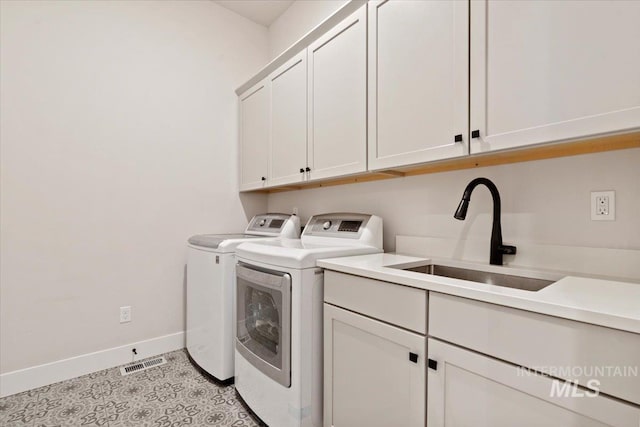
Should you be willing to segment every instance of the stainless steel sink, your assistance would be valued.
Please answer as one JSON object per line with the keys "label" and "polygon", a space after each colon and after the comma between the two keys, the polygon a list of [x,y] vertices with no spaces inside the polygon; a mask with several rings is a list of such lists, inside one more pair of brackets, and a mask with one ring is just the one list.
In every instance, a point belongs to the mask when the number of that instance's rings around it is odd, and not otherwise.
{"label": "stainless steel sink", "polygon": [[436,264],[427,264],[422,266],[404,268],[402,267],[389,266],[392,268],[396,268],[407,271],[412,271],[422,273],[458,279],[474,282],[530,291],[538,291],[552,284],[558,280],[549,280],[516,275],[505,274],[493,272],[471,269],[448,266]]}

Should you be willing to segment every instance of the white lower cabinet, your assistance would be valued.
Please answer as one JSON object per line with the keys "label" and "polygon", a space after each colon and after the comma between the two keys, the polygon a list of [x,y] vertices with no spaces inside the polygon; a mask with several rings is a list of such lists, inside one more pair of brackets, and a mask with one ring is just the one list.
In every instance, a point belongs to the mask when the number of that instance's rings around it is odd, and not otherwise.
{"label": "white lower cabinet", "polygon": [[391,426],[414,427],[424,427],[426,406],[426,337],[325,303],[324,308],[324,427],[387,427]]}
{"label": "white lower cabinet", "polygon": [[331,427],[602,427],[640,427],[640,384],[637,374],[640,346],[640,335],[570,320],[435,292],[368,278],[325,270],[324,299],[324,427]]}
{"label": "white lower cabinet", "polygon": [[427,427],[545,427],[549,426],[578,427],[614,426],[619,427],[637,427],[640,422],[640,409],[636,406],[582,388],[574,387],[572,383],[556,380],[546,376],[530,374],[511,364],[433,339],[429,339],[428,400]]}
{"label": "white lower cabinet", "polygon": [[429,296],[429,336],[520,366],[524,366],[566,380],[576,381],[583,386],[595,381],[604,393],[640,406],[640,378],[636,375],[622,375],[609,369],[613,367],[638,369],[640,361],[640,335],[633,333],[483,302],[432,292]]}

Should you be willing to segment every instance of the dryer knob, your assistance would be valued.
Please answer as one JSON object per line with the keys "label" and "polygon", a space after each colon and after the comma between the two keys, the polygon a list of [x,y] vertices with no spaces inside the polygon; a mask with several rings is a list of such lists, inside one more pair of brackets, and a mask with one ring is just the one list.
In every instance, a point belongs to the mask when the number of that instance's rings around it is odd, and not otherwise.
{"label": "dryer knob", "polygon": [[260,225],[261,227],[265,225],[266,223],[266,219],[262,219],[259,223],[259,227]]}
{"label": "dryer knob", "polygon": [[331,226],[332,225],[331,221],[327,221],[323,223],[323,230],[328,230]]}

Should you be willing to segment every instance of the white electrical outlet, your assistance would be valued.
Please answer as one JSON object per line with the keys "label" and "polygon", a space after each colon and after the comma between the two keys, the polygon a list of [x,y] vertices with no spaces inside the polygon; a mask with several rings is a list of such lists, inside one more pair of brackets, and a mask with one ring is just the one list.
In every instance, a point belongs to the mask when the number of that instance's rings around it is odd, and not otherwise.
{"label": "white electrical outlet", "polygon": [[292,214],[297,216],[298,214],[298,207],[293,207],[292,212]]}
{"label": "white electrical outlet", "polygon": [[131,322],[131,306],[123,306],[125,307],[120,307],[120,323],[126,323]]}
{"label": "white electrical outlet", "polygon": [[591,219],[601,221],[611,221],[615,220],[615,191],[599,191],[597,192],[591,192]]}
{"label": "white electrical outlet", "polygon": [[609,197],[607,196],[596,196],[596,201],[595,199],[596,207],[596,215],[598,216],[605,215],[609,215]]}

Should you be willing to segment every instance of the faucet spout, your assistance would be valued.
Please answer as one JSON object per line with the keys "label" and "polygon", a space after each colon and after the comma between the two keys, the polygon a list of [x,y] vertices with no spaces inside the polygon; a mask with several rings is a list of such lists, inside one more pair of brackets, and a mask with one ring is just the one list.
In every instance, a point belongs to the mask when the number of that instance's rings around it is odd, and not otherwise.
{"label": "faucet spout", "polygon": [[490,264],[495,265],[503,265],[503,254],[516,254],[516,246],[503,245],[502,239],[501,222],[501,201],[499,191],[493,182],[486,178],[480,177],[471,181],[465,189],[460,203],[454,215],[454,219],[465,220],[472,192],[480,184],[485,185],[489,190],[492,196],[493,202],[493,216],[490,251]]}

